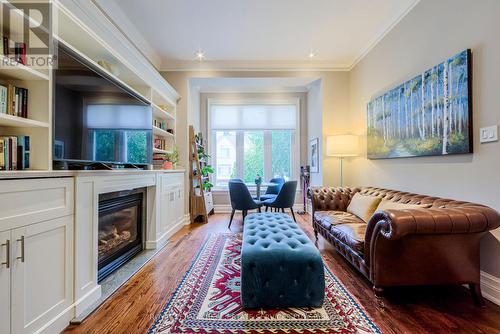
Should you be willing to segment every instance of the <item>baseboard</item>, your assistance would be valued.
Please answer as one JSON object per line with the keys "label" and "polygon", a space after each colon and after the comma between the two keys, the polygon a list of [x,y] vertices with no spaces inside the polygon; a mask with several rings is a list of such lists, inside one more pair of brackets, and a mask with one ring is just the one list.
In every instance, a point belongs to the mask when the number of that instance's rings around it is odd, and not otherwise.
{"label": "baseboard", "polygon": [[481,288],[483,297],[496,304],[500,306],[500,278],[494,276],[483,271],[479,274],[481,275]]}
{"label": "baseboard", "polygon": [[[217,213],[231,213],[232,210],[231,205],[214,205],[214,212]],[[295,204],[294,207],[293,206],[295,212],[297,212],[301,210],[303,210],[303,206],[300,202],[299,204]],[[289,212],[289,210],[286,211]],[[250,211],[253,212],[255,211]]]}
{"label": "baseboard", "polygon": [[68,325],[73,317],[73,313],[74,307],[72,304],[71,306],[67,308],[53,319],[47,323],[39,330],[36,333],[44,334],[59,333],[63,331]]}
{"label": "baseboard", "polygon": [[187,224],[186,221],[189,222],[189,215],[184,215],[175,225],[168,230],[159,238],[155,241],[147,241],[145,245],[146,249],[153,249],[162,248],[167,243],[169,238],[182,228],[184,226]]}
{"label": "baseboard", "polygon": [[85,311],[94,303],[101,297],[101,286],[97,284],[94,288],[85,295],[75,302],[74,306],[75,308],[75,317],[77,317],[83,313]]}

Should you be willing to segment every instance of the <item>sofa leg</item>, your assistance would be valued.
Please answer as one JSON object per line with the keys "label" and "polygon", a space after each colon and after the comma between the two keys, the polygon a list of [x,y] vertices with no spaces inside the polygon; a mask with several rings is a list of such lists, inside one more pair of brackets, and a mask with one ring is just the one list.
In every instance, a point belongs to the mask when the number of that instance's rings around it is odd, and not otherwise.
{"label": "sofa leg", "polygon": [[471,283],[470,282],[469,287],[470,290],[475,303],[480,307],[483,308],[487,307],[486,306],[481,292],[481,288],[479,283]]}
{"label": "sofa leg", "polygon": [[385,309],[385,304],[383,299],[383,295],[384,289],[379,287],[373,286],[373,290],[375,295],[375,297],[380,308]]}

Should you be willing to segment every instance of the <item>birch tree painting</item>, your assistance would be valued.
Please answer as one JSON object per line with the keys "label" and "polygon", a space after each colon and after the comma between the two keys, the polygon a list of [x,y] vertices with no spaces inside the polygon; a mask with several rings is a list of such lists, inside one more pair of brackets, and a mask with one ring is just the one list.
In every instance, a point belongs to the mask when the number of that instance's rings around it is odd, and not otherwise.
{"label": "birch tree painting", "polygon": [[442,63],[428,70],[384,94],[370,101],[367,107],[367,114],[368,158],[373,159],[472,153],[471,110],[471,55],[470,50],[465,50]]}

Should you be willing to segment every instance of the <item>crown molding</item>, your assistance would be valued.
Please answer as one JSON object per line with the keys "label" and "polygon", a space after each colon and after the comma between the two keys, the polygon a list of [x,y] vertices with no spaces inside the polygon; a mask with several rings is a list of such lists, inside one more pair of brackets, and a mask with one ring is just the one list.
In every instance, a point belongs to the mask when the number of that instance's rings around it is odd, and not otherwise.
{"label": "crown molding", "polygon": [[374,39],[373,38],[363,50],[360,53],[354,60],[347,70],[350,71],[364,58],[368,55],[373,48],[380,43],[387,34],[412,10],[421,0],[414,0],[408,7],[404,9],[400,12],[387,24],[381,30]]}

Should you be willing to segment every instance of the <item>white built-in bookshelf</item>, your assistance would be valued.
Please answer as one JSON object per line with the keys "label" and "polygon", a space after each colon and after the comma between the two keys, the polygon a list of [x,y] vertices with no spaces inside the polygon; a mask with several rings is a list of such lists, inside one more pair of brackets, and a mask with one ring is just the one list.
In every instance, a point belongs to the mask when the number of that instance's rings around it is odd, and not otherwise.
{"label": "white built-in bookshelf", "polygon": [[[172,152],[175,146],[176,126],[176,107],[178,95],[166,81],[158,75],[154,78],[142,75],[129,61],[124,55],[117,52],[62,5],[54,4],[54,12],[57,16],[57,34],[53,37],[58,43],[62,43],[92,64],[99,67],[98,62],[104,61],[112,66],[112,72],[100,67],[107,72],[109,76],[142,97],[151,104],[151,108],[153,123],[153,147],[157,138],[162,139],[165,144],[162,148],[154,148],[153,153],[165,154]],[[25,135],[30,136],[31,147],[30,152],[30,170],[52,171],[52,119],[53,81],[51,68],[42,70],[19,64],[12,68],[0,67],[0,84],[26,88],[28,92],[28,118],[24,118],[0,113],[0,137]],[[165,126],[154,126],[161,121]],[[9,173],[9,171],[0,171],[0,173]],[[31,20],[28,16],[22,19]]]}

